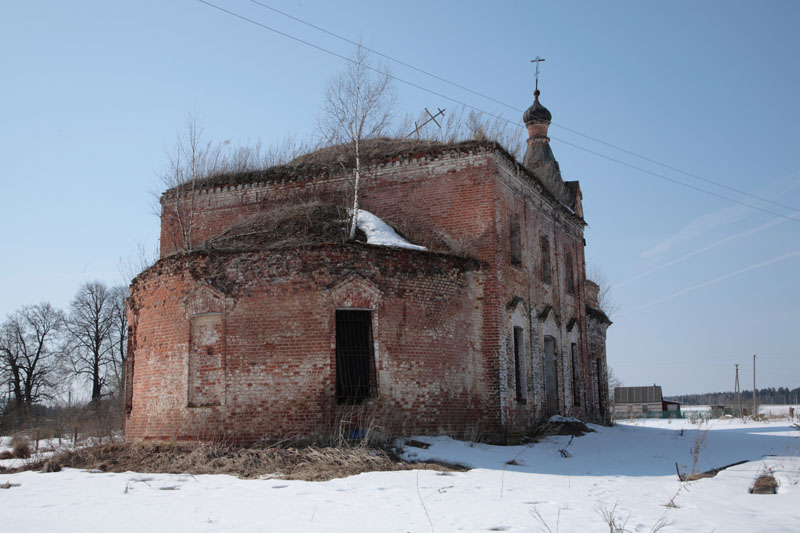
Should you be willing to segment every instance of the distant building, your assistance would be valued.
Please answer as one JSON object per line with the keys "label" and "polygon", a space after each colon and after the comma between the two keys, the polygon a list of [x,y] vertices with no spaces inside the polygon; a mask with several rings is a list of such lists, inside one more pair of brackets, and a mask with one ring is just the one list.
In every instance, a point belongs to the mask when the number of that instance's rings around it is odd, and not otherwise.
{"label": "distant building", "polygon": [[[671,416],[660,414],[666,412],[677,415],[680,413],[680,403],[663,399],[661,387],[654,384],[653,386],[628,387],[616,387],[614,392],[615,398],[615,402],[614,413],[616,418],[628,418],[654,416]],[[660,413],[652,416],[651,413]]]}

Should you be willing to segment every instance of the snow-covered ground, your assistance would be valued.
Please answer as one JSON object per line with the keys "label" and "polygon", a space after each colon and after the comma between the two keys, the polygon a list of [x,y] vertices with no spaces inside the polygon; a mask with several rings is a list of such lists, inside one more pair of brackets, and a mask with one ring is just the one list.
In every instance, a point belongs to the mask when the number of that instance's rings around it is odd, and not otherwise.
{"label": "snow-covered ground", "polygon": [[[18,468],[30,462],[37,462],[48,458],[58,451],[71,449],[71,439],[67,438],[61,439],[54,438],[52,439],[41,439],[37,442],[30,442],[31,457],[24,459],[20,458],[0,459],[0,467],[5,468]],[[0,453],[12,450],[11,445],[11,436],[0,437]]]}
{"label": "snow-covered ground", "polygon": [[[790,412],[790,408],[793,408],[796,416],[800,416],[800,405],[796,404],[789,404],[785,405],[758,405],[759,414],[768,417],[788,417]],[[712,409],[710,405],[695,405],[681,404],[681,412],[688,417],[711,417],[712,413]],[[742,407],[749,410],[750,406],[745,402]]]}
{"label": "snow-covered ground", "polygon": [[759,413],[769,417],[785,417],[789,415],[791,409],[793,409],[795,416],[800,416],[800,405],[796,404],[790,405],[759,405]]}
{"label": "snow-covered ground", "polygon": [[[667,521],[662,531],[800,531],[800,433],[787,420],[747,424],[734,420],[715,420],[695,426],[687,420],[644,420],[611,428],[591,426],[597,431],[579,438],[551,437],[533,445],[501,447],[455,441],[445,437],[416,437],[432,445],[428,448],[405,447],[408,459],[436,459],[473,466],[469,472],[404,471],[371,473],[319,483],[276,479],[242,480],[225,475],[205,476],[123,473],[92,473],[73,469],[47,474],[32,472],[0,476],[0,483],[20,484],[0,492],[0,528],[4,531],[370,531],[610,531],[601,515],[612,513],[626,531],[647,532]],[[716,477],[680,484],[674,465],[687,472],[693,468],[693,450],[699,442],[696,470],[702,471],[743,460],[750,462],[721,471]],[[759,473],[769,468],[780,483],[777,495],[750,495],[748,490]]]}

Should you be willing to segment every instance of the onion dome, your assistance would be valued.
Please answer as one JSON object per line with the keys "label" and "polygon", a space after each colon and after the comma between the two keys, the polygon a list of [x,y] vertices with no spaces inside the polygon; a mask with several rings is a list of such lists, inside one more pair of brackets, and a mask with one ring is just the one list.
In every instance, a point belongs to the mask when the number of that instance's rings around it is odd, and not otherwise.
{"label": "onion dome", "polygon": [[550,122],[552,117],[548,109],[539,103],[539,96],[540,92],[537,88],[534,93],[535,98],[533,103],[525,112],[523,116],[523,121],[527,124],[533,122]]}

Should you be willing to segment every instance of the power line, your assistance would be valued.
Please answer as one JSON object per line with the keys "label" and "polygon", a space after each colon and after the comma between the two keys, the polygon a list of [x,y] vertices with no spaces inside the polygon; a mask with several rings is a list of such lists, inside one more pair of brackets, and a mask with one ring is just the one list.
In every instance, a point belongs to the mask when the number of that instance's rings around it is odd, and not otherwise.
{"label": "power line", "polygon": [[304,20],[256,0],[249,0],[253,3],[291,19],[343,41],[352,45],[361,47],[371,53],[389,60],[402,66],[406,67],[475,95],[520,112],[524,111],[516,107],[452,81],[446,79],[435,74],[422,69],[403,61],[366,46],[359,42],[354,41],[336,33],[323,28]]}
{"label": "power line", "polygon": [[[257,0],[249,0],[254,4],[274,12],[352,45],[360,46],[371,53],[450,85],[518,112],[522,113],[524,110],[490,96],[474,90],[398,59],[343,36],[285,12]],[[629,150],[555,122],[550,124],[590,140],[659,166],[717,186],[739,194],[797,212],[797,208],[743,191],[725,184],[661,162],[649,157],[641,155]]]}
{"label": "power line", "polygon": [[800,222],[800,219],[794,217],[790,215],[785,215],[743,202],[737,200],[681,181],[643,168],[589,149],[555,137],[551,138],[565,144],[594,155],[614,162],[653,176],[688,188],[712,196],[775,216],[796,222]]}
{"label": "power line", "polygon": [[[555,140],[592,154],[642,172],[696,191],[775,216],[780,217],[796,222],[800,222],[798,219],[746,203],[684,182],[637,166],[552,136],[550,137]],[[204,0],[197,0],[198,2],[265,29],[351,63],[356,63],[353,59],[285,32],[281,31],[262,23]],[[361,66],[378,74],[387,76],[401,83],[447,100],[518,127],[518,123],[511,121],[500,115],[494,114],[460,100],[399,77],[393,74],[382,71],[369,65]],[[736,191],[743,195],[758,198],[747,193]],[[371,48],[363,47],[371,52]],[[390,58],[382,54],[378,54],[384,57]],[[340,37],[349,42],[353,42],[344,38]],[[333,34],[325,30],[321,30]]]}
{"label": "power line", "polygon": [[570,132],[633,156],[668,169],[720,187],[754,199],[762,201],[797,212],[797,208],[737,189],[724,184],[681,169],[638,154],[618,146],[558,124],[551,123]]}

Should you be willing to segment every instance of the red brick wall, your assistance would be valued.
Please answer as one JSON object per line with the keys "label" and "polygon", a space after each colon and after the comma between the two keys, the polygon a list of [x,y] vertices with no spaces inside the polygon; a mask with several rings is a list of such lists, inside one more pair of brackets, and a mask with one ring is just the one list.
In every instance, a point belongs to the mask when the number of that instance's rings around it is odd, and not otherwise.
{"label": "red brick wall", "polygon": [[[364,167],[361,190],[361,206],[408,232],[410,237],[421,244],[443,250],[471,251],[491,244],[492,235],[484,232],[493,229],[493,176],[496,172],[491,149],[481,147],[477,153],[446,152],[437,156],[409,158],[400,162]],[[301,175],[291,180],[247,184],[200,190],[192,200],[186,195],[177,204],[172,193],[162,196],[161,256],[165,257],[181,248],[182,239],[175,214],[178,209],[187,223],[190,218],[193,247],[209,238],[220,234],[232,226],[263,210],[285,202],[317,200],[351,206],[353,174],[318,177]]]}
{"label": "red brick wall", "polygon": [[[475,261],[436,254],[358,245],[324,245],[282,253],[268,252],[224,255],[212,257],[198,253],[164,260],[133,283],[129,316],[136,329],[131,409],[125,424],[128,439],[221,439],[250,441],[266,437],[304,436],[327,430],[338,409],[335,400],[335,309],[353,307],[372,309],[378,395],[368,403],[380,405],[397,431],[436,433],[442,431],[465,433],[479,427],[497,430],[499,424],[482,367],[481,295],[483,278]],[[205,349],[211,344],[222,351],[221,400],[218,405],[190,406],[192,356],[207,356],[192,349],[193,344]],[[192,317],[219,316],[225,342],[211,335],[200,341],[192,339]]]}
{"label": "red brick wall", "polygon": [[[390,313],[373,327],[396,332],[394,345],[384,336],[383,345],[393,353],[404,352],[403,358],[384,360],[378,370],[382,389],[393,393],[384,399],[429,430],[449,419],[460,420],[465,412],[480,412],[488,425],[520,432],[546,415],[543,362],[544,334],[557,338],[559,412],[598,421],[596,389],[587,332],[583,221],[553,199],[527,172],[488,145],[469,152],[450,151],[364,167],[360,205],[390,223],[412,241],[435,250],[476,258],[481,263],[480,284],[460,296],[459,311],[447,312],[451,303],[445,299],[435,315],[449,318],[438,326],[407,311],[408,302],[402,301],[403,315]],[[314,199],[348,206],[352,175],[339,176],[300,176],[285,181],[239,185],[202,191],[195,197],[193,239],[196,244],[263,210],[284,202]],[[287,336],[292,331],[319,331],[330,337],[332,315],[312,290],[326,279],[311,277],[301,283],[307,299],[277,299],[270,308],[276,325],[283,324]],[[237,313],[225,312],[226,354],[256,350],[246,341],[240,340],[241,332],[251,329],[265,311],[263,299],[238,296],[228,303]],[[444,376],[431,372],[428,356],[417,348],[417,327],[433,353],[450,349],[450,325],[454,323],[470,332],[469,363]],[[281,367],[253,366],[247,381],[251,390],[274,389],[270,410],[289,401],[288,390],[299,383]],[[409,377],[407,370],[444,379],[448,390],[456,390],[477,375],[483,379],[479,393],[450,402],[419,403],[432,394]],[[303,371],[314,378],[302,383],[312,397],[330,399],[333,385],[329,367],[322,366],[322,347],[316,346],[317,362]],[[524,403],[516,401],[512,334],[514,325],[525,327]],[[308,401],[291,409],[292,423],[274,425],[288,429],[316,424],[332,410],[321,400],[309,407]],[[172,200],[168,194],[162,200],[162,258],[179,248]],[[520,227],[521,262],[511,265],[509,229],[515,216]],[[572,390],[570,344],[578,345],[580,384],[577,404]],[[550,242],[551,282],[542,280],[540,238],[544,235]],[[370,263],[368,268],[352,267],[361,277],[381,286],[381,269]],[[431,280],[421,273],[406,276],[407,290],[423,291]],[[298,291],[291,274],[270,272],[265,277]],[[231,428],[246,421],[230,410],[214,420]],[[567,293],[566,253],[571,255],[575,294]],[[230,286],[251,285],[249,263],[239,279],[233,276]],[[308,337],[304,333],[267,346],[286,347]],[[408,254],[409,270],[427,254]],[[415,306],[428,312],[436,298]],[[240,396],[227,396],[227,401],[238,402]],[[202,423],[202,416],[213,417],[209,414],[192,414]]]}

